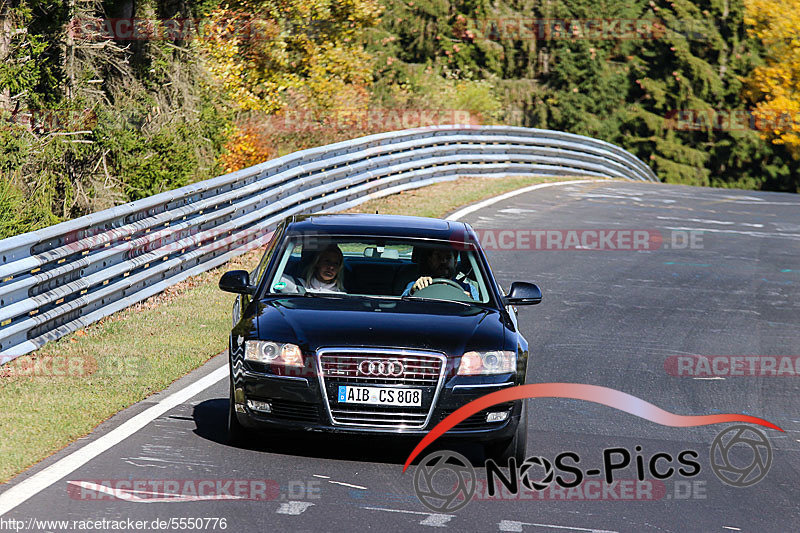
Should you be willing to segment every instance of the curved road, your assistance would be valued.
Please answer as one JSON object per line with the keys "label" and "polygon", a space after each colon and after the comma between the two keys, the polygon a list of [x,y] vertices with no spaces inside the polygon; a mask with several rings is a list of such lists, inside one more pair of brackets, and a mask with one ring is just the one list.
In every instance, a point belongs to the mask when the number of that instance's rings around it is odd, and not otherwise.
{"label": "curved road", "polygon": [[[600,385],[623,391],[677,414],[744,413],[768,419],[786,431],[763,430],[773,448],[773,467],[759,484],[744,489],[726,486],[711,472],[709,452],[714,437],[729,424],[694,428],[665,427],[602,405],[568,399],[529,399],[528,454],[553,459],[563,451],[577,452],[583,468],[600,467],[605,448],[622,447],[633,453],[639,445],[645,466],[652,454],[697,450],[702,471],[694,477],[675,476],[636,492],[634,462],[616,474],[620,484],[590,491],[588,482],[581,491],[548,491],[500,501],[480,499],[450,514],[431,513],[416,500],[412,483],[414,466],[403,476],[401,465],[416,442],[381,439],[344,440],[310,434],[256,442],[247,450],[224,444],[228,380],[222,380],[171,410],[1,516],[0,529],[9,529],[7,519],[21,520],[25,530],[78,531],[81,524],[37,524],[28,520],[144,520],[148,531],[170,530],[152,527],[154,518],[225,518],[228,531],[379,531],[383,533],[434,528],[475,531],[788,531],[800,524],[800,378],[784,366],[780,376],[677,375],[679,356],[800,356],[800,198],[795,195],[620,182],[597,182],[551,187],[521,194],[464,216],[476,229],[545,230],[648,230],[663,237],[663,245],[651,250],[490,250],[492,267],[505,288],[515,279],[539,282],[545,297],[540,306],[520,309],[520,322],[533,348],[528,382],[573,382]],[[126,492],[97,499],[88,482],[110,487],[120,480],[235,480],[267,480],[267,500],[159,501],[151,494]],[[3,487],[16,485],[105,434],[166,397],[227,364],[223,354],[162,393],[117,415],[88,437],[53,456]],[[749,462],[748,449],[739,444],[736,461]],[[780,366],[789,359],[770,358]],[[684,374],[700,367],[681,367]]]}

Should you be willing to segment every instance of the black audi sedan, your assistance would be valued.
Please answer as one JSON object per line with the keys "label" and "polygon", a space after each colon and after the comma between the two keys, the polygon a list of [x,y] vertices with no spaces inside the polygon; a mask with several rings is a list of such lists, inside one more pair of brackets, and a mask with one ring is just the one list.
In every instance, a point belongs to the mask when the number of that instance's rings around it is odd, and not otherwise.
{"label": "black audi sedan", "polygon": [[[503,388],[525,384],[529,344],[519,330],[515,306],[540,303],[541,291],[532,283],[514,282],[506,295],[497,284],[473,229],[465,223],[428,218],[383,215],[323,215],[290,216],[280,224],[254,272],[228,271],[219,281],[220,289],[239,294],[234,305],[230,349],[230,396],[228,430],[231,442],[242,442],[253,429],[296,429],[361,434],[390,433],[421,437],[449,414],[470,401]],[[461,422],[446,435],[480,442],[491,457],[524,459],[528,423],[523,401],[496,405]]]}

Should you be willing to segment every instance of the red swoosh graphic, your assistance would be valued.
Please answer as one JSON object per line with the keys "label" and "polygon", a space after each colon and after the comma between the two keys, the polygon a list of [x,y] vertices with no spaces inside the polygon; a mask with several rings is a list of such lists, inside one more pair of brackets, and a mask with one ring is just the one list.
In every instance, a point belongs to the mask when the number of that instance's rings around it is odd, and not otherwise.
{"label": "red swoosh graphic", "polygon": [[595,385],[572,383],[542,383],[518,386],[491,393],[470,402],[449,415],[438,424],[424,437],[407,458],[403,469],[404,473],[415,458],[428,446],[450,429],[462,421],[484,409],[500,403],[529,398],[564,398],[588,401],[608,406],[665,426],[680,427],[698,426],[729,422],[747,422],[782,431],[782,429],[768,421],[754,416],[738,414],[723,414],[691,416],[673,414],[632,395],[617,390]]}

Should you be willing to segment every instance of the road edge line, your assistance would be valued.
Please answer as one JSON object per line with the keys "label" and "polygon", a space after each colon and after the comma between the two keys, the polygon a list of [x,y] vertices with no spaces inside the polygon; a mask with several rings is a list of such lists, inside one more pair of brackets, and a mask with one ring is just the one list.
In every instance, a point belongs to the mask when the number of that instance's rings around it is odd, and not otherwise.
{"label": "road edge line", "polygon": [[583,179],[581,180],[575,180],[556,182],[551,182],[532,185],[511,191],[476,203],[458,210],[445,218],[445,220],[457,221],[461,218],[483,208],[511,197],[538,189],[552,186],[600,182],[608,182],[608,179]]}
{"label": "road edge line", "polygon": [[229,374],[229,369],[227,364],[200,379],[196,382],[162,399],[155,405],[136,415],[111,431],[65,457],[0,494],[0,516],[4,515],[33,496],[55,483],[96,457],[141,429],[161,415],[207,389],[221,380]]}

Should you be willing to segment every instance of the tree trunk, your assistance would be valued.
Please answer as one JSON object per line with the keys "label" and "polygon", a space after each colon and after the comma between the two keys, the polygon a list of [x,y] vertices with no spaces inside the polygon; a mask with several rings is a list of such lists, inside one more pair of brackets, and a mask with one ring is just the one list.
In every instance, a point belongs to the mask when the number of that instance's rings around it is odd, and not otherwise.
{"label": "tree trunk", "polygon": [[[0,0],[0,61],[4,64],[8,62],[8,56],[11,51],[11,42],[13,29],[10,16],[7,10],[11,7],[6,0]],[[0,79],[0,111],[5,110],[11,110],[11,96],[8,86]]]}
{"label": "tree trunk", "polygon": [[75,0],[67,0],[67,27],[64,48],[64,93],[67,100],[72,100],[74,91],[75,71],[75,47],[73,30],[72,25],[73,18],[75,15]]}

